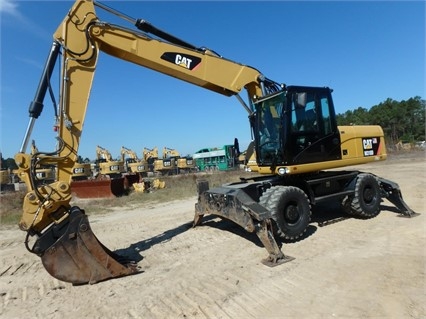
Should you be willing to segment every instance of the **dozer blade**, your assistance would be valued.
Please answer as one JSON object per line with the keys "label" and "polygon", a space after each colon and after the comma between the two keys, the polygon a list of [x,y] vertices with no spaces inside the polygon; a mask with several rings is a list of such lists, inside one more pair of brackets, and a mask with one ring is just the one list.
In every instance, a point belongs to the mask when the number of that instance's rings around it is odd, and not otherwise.
{"label": "dozer blade", "polygon": [[125,195],[125,183],[124,178],[116,178],[112,179],[100,179],[77,181],[71,181],[71,187],[72,193],[79,198],[100,198],[119,197]]}
{"label": "dozer blade", "polygon": [[76,284],[92,284],[109,279],[134,274],[139,272],[136,262],[127,259],[112,252],[101,243],[92,232],[88,219],[84,212],[77,207],[72,207],[68,218],[59,224],[52,227],[41,236],[34,245],[34,252],[41,256],[42,262],[48,273],[59,280]]}

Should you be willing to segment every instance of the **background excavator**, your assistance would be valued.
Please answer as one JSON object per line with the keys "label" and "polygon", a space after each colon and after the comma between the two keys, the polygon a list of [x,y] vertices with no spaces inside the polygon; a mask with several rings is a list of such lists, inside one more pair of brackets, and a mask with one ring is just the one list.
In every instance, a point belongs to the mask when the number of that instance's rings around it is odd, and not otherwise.
{"label": "background excavator", "polygon": [[154,147],[153,149],[145,148],[143,149],[144,158],[148,163],[148,167],[149,171],[155,175],[171,175],[176,168],[175,159],[173,158],[160,158],[159,156],[158,147]]}
{"label": "background excavator", "polygon": [[77,162],[74,164],[73,171],[72,180],[75,181],[82,181],[90,179],[92,176],[92,167],[90,163],[81,162]]}
{"label": "background excavator", "polygon": [[113,160],[110,152],[101,146],[97,146],[96,151],[96,162],[94,166],[94,173],[92,174],[91,163],[73,163],[71,189],[72,194],[80,198],[101,198],[116,197],[124,195],[129,186],[129,182],[121,175],[125,173],[124,166],[124,162]]}
{"label": "background excavator", "polygon": [[154,162],[154,173],[161,176],[173,175],[176,170],[176,162],[174,158],[157,158]]}
{"label": "background excavator", "polygon": [[[45,269],[55,278],[75,284],[95,283],[103,280],[138,273],[137,263],[109,250],[101,244],[93,233],[83,209],[70,205],[72,168],[75,164],[91,88],[98,58],[102,52],[226,96],[235,96],[248,113],[255,147],[259,176],[211,189],[206,181],[198,180],[198,199],[195,210],[194,227],[201,223],[203,215],[212,214],[232,220],[246,230],[256,234],[268,252],[265,264],[274,266],[292,259],[281,252],[277,237],[295,239],[302,235],[309,224],[312,206],[328,201],[338,201],[348,213],[362,217],[374,217],[379,213],[381,198],[386,198],[405,216],[415,216],[414,212],[403,201],[399,186],[395,183],[369,173],[351,170],[335,170],[345,166],[385,160],[387,156],[382,129],[378,126],[337,126],[330,87],[285,86],[269,79],[256,69],[224,58],[209,49],[197,47],[157,28],[142,19],[134,19],[98,2],[77,0],[56,31],[34,100],[29,107],[30,120],[20,150],[15,157],[20,176],[24,179],[29,191],[24,199],[20,228],[27,233],[26,245],[29,251],[40,256]],[[61,54],[60,99],[57,122],[59,127],[57,139],[59,143],[55,152],[33,155],[24,153],[36,120],[42,112],[44,98],[49,87],[51,74]],[[36,186],[34,162],[43,165],[55,165],[57,172],[56,181],[47,185]],[[134,24],[136,30],[101,21],[96,13],[95,6]],[[238,94],[245,89],[248,95],[248,103]],[[35,243],[30,247],[29,238],[35,236]]]}
{"label": "background excavator", "polygon": [[121,160],[124,164],[124,168],[126,172],[123,175],[125,188],[128,189],[136,184],[142,183],[143,177],[147,176],[148,168],[148,164],[143,160],[139,159],[136,153],[132,150],[122,146],[120,152],[121,156]]}
{"label": "background excavator", "polygon": [[148,171],[148,167],[147,162],[143,160],[138,158],[137,153],[132,150],[123,146],[122,146],[120,151],[121,155],[121,161],[123,161],[125,166],[125,170],[129,173],[133,173],[138,175],[141,177],[147,176],[146,175]]}
{"label": "background excavator", "polygon": [[1,167],[0,174],[0,180],[1,190],[3,190],[3,186],[6,185],[10,184],[10,175],[9,171],[5,168]]}
{"label": "background excavator", "polygon": [[12,182],[11,173],[9,169],[7,169],[2,160],[3,159],[2,154],[0,151],[0,192],[7,191],[13,191],[15,190],[15,186]]}
{"label": "background excavator", "polygon": [[158,154],[158,148],[156,147],[152,149],[146,148],[146,146],[143,150],[143,155],[144,161],[148,163],[148,171],[152,173],[154,172],[154,161],[158,159],[159,155]]}
{"label": "background excavator", "polygon": [[137,192],[150,192],[157,189],[165,188],[165,182],[160,180],[147,177],[148,171],[149,171],[148,164],[146,160],[139,159],[136,152],[123,146],[121,148],[121,160],[125,163],[125,167],[127,172],[123,175],[125,180],[125,187],[132,187]]}
{"label": "background excavator", "polygon": [[176,174],[183,173],[188,173],[194,171],[195,171],[195,163],[194,159],[190,156],[181,157],[180,153],[175,149],[164,147],[163,149],[162,156],[163,154],[163,159],[173,159],[174,161],[175,167],[174,169]]}
{"label": "background excavator", "polygon": [[111,179],[118,178],[122,177],[122,174],[126,172],[124,165],[124,160],[114,160],[110,152],[106,149],[98,145],[96,149],[96,164],[98,168],[98,173],[103,176]]}

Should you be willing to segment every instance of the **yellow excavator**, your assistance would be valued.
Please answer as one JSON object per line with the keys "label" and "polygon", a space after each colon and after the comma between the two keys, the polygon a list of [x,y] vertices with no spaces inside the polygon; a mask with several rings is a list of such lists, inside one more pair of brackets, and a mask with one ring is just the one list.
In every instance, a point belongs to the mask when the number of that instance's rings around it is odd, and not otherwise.
{"label": "yellow excavator", "polygon": [[137,153],[132,150],[126,147],[122,146],[120,151],[121,155],[121,161],[125,163],[125,169],[128,173],[132,173],[137,174],[141,176],[146,176],[146,174],[148,170],[147,162],[138,158]]}
{"label": "yellow excavator", "polygon": [[78,162],[74,163],[72,179],[74,181],[82,181],[90,179],[92,176],[92,167],[90,163]]}
{"label": "yellow excavator", "polygon": [[173,159],[175,164],[175,170],[177,174],[182,173],[187,173],[191,172],[195,170],[195,163],[194,159],[190,156],[181,157],[180,153],[175,149],[164,147],[163,150],[163,159]]}
{"label": "yellow excavator", "polygon": [[148,170],[152,173],[156,175],[171,175],[176,168],[175,158],[159,158],[158,146],[152,149],[146,148],[143,149],[144,158],[148,163]]}
{"label": "yellow excavator", "polygon": [[[23,214],[19,223],[20,229],[27,233],[26,245],[29,251],[40,256],[45,269],[55,278],[75,284],[94,283],[112,278],[138,273],[139,269],[135,261],[116,254],[101,244],[93,233],[84,210],[70,204],[71,196],[70,185],[73,165],[76,161],[92,84],[100,54],[104,53],[226,96],[235,96],[248,113],[254,141],[259,176],[211,189],[206,181],[199,180],[197,184],[198,200],[195,206],[194,226],[201,224],[203,215],[212,214],[231,220],[249,232],[255,233],[269,254],[263,263],[274,266],[293,259],[283,253],[277,242],[278,237],[296,239],[304,233],[310,222],[312,206],[332,200],[339,202],[345,211],[358,217],[371,218],[380,213],[380,201],[385,197],[405,216],[416,215],[403,200],[399,187],[396,183],[371,174],[355,170],[335,170],[346,166],[385,160],[387,156],[383,131],[379,126],[337,126],[331,88],[325,87],[289,86],[270,80],[256,69],[225,58],[206,48],[195,46],[157,28],[145,20],[132,18],[96,1],[77,0],[54,33],[53,41],[34,99],[29,108],[30,119],[20,150],[14,158],[28,189],[23,205]],[[49,87],[51,74],[60,55],[61,78],[58,117],[58,145],[55,152],[33,156],[25,152],[36,120],[42,112],[44,98]],[[35,164],[57,166],[57,179],[53,183],[36,187]],[[98,17],[98,8],[134,24],[135,28],[128,28],[103,21]],[[239,93],[245,90],[249,96],[246,102]],[[29,245],[29,236],[34,236],[33,245]]]}
{"label": "yellow excavator", "polygon": [[6,185],[10,183],[10,174],[8,170],[6,169],[1,168],[0,173],[0,184],[1,186]]}
{"label": "yellow excavator", "polygon": [[124,195],[131,185],[131,181],[130,181],[121,175],[125,173],[124,168],[124,162],[114,161],[109,151],[100,146],[97,146],[96,151],[96,163],[92,165],[91,163],[81,163],[76,161],[72,169],[71,182],[71,191],[73,195],[79,198],[103,198],[116,197]]}
{"label": "yellow excavator", "polygon": [[110,178],[117,178],[121,177],[124,172],[125,174],[124,161],[113,160],[111,153],[106,149],[98,145],[96,149],[96,160],[99,170],[100,175],[108,176]]}
{"label": "yellow excavator", "polygon": [[10,191],[14,190],[14,185],[11,181],[11,177],[10,170],[5,167],[3,161],[2,154],[0,151],[0,190],[1,192],[6,191]]}
{"label": "yellow excavator", "polygon": [[148,169],[148,163],[145,159],[145,157],[150,158],[152,157],[148,155],[149,151],[145,148],[144,159],[139,159],[136,153],[132,150],[123,146],[121,148],[121,160],[125,163],[125,167],[127,172],[123,176],[124,178],[125,188],[129,188],[133,185],[133,189],[137,192],[150,192],[156,189],[165,188],[165,182],[147,177]]}
{"label": "yellow excavator", "polygon": [[173,175],[176,170],[176,162],[174,158],[159,158],[154,161],[154,173],[158,174],[159,175]]}
{"label": "yellow excavator", "polygon": [[153,172],[154,168],[154,162],[157,158],[158,160],[158,148],[156,147],[152,149],[147,148],[145,147],[142,152],[144,161],[148,163],[148,170],[149,172]]}

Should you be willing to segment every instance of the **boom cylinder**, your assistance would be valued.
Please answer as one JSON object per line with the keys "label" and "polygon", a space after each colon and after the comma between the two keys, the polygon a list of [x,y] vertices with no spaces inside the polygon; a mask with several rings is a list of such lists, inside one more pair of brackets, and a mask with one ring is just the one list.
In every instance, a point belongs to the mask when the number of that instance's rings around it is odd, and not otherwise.
{"label": "boom cylinder", "polygon": [[55,41],[52,45],[49,56],[48,56],[35,96],[34,100],[30,103],[29,112],[30,116],[37,119],[41,113],[43,109],[43,103],[46,92],[49,85],[49,81],[56,62],[60,47],[59,43]]}
{"label": "boom cylinder", "polygon": [[43,109],[43,103],[50,80],[51,75],[55,65],[59,52],[60,48],[60,44],[58,42],[54,41],[51,48],[46,62],[44,68],[34,99],[30,104],[29,109],[30,121],[21,146],[20,152],[23,153],[26,149],[33,129],[35,120],[39,117]]}

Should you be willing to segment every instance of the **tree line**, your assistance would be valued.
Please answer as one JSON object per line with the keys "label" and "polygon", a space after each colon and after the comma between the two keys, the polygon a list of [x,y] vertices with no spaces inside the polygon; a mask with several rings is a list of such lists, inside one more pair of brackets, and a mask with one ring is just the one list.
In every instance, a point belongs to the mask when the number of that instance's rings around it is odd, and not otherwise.
{"label": "tree line", "polygon": [[[342,114],[337,114],[336,118],[338,125],[380,125],[383,129],[386,141],[388,146],[393,146],[399,142],[408,143],[413,143],[426,140],[425,133],[425,121],[426,101],[417,96],[407,100],[397,101],[389,98],[377,105],[373,106],[368,110],[363,107],[359,107],[353,110],[349,110]],[[1,157],[1,169],[18,169],[13,158],[4,159]],[[89,158],[83,159],[79,155],[79,162],[90,162]]]}

